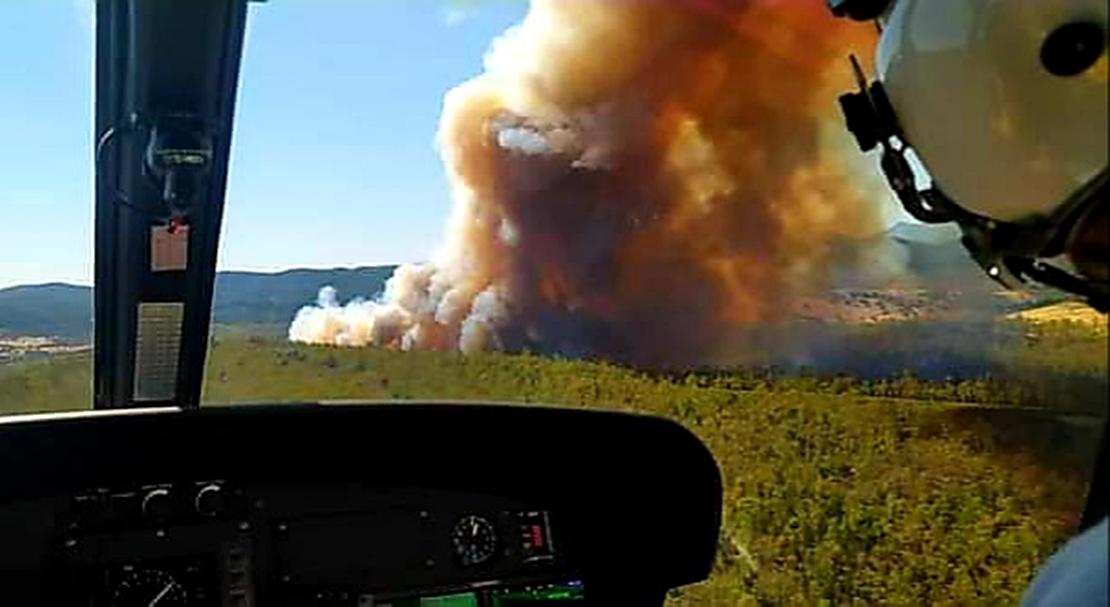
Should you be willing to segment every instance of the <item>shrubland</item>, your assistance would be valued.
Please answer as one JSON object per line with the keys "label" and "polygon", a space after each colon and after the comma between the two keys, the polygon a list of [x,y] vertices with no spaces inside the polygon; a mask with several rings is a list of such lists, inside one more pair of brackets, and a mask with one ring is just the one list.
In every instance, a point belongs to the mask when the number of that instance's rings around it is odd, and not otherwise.
{"label": "shrubland", "polygon": [[[598,362],[557,359],[528,354],[414,352],[298,346],[267,337],[225,334],[213,340],[204,393],[207,404],[313,401],[323,399],[494,400],[645,412],[673,419],[698,435],[715,455],[724,480],[724,521],[712,577],[705,582],[671,592],[671,605],[920,604],[1013,605],[1039,565],[1071,533],[1077,523],[1106,405],[1106,336],[1065,325],[1040,325],[1021,329],[998,348],[979,349],[987,359],[968,375],[923,376],[910,370],[891,376],[863,376],[824,370],[754,367],[649,373]],[[76,409],[89,403],[89,357],[71,356],[0,368],[0,404],[5,412]],[[936,342],[921,346],[936,352]]]}

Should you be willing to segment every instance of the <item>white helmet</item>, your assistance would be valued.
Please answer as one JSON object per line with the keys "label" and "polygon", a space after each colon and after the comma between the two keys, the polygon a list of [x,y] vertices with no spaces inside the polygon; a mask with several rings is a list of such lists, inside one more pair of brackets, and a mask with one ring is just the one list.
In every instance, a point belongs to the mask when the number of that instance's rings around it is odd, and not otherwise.
{"label": "white helmet", "polygon": [[[868,85],[853,57],[862,91],[840,97],[848,125],[864,150],[883,147],[883,169],[909,213],[929,222],[955,221],[963,228],[965,245],[992,276],[1011,286],[1027,278],[1080,293],[1102,309],[1108,304],[1106,276],[1080,278],[1041,261],[1063,253],[1088,217],[1105,212],[1108,147],[1108,77],[1107,38],[1108,8],[1105,0],[827,0],[835,14],[859,20],[876,20],[882,32],[876,56],[877,83]],[[904,154],[912,147],[933,178],[933,188],[918,192]]]}

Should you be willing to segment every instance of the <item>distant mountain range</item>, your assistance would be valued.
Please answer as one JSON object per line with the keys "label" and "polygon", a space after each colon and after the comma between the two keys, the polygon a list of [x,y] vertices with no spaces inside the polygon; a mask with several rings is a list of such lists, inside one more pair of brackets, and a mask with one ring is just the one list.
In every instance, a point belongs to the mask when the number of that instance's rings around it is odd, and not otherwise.
{"label": "distant mountain range", "polygon": [[[275,273],[237,272],[219,272],[216,279],[213,312],[213,323],[235,325],[239,324],[286,325],[301,307],[314,302],[321,286],[332,285],[344,299],[360,296],[370,298],[380,294],[396,265],[332,269],[296,269]],[[90,287],[59,283],[27,285],[0,289],[0,335],[29,336],[50,336],[71,341],[86,341],[91,337],[93,310],[92,291]]]}
{"label": "distant mountain range", "polygon": [[[987,296],[998,290],[957,242],[960,234],[949,226],[931,226],[899,222],[874,240],[850,245],[865,251],[862,261],[833,279],[839,289],[866,290],[887,288],[949,292]],[[321,286],[334,286],[343,300],[358,297],[373,298],[380,294],[396,265],[383,265],[343,269],[295,269],[277,273],[221,272],[216,277],[213,323],[224,327],[250,325],[268,332],[283,332],[299,308],[314,302]],[[88,341],[92,330],[92,291],[90,287],[54,283],[0,289],[0,336],[47,336],[69,341]],[[890,271],[872,272],[877,265],[897,268]]]}

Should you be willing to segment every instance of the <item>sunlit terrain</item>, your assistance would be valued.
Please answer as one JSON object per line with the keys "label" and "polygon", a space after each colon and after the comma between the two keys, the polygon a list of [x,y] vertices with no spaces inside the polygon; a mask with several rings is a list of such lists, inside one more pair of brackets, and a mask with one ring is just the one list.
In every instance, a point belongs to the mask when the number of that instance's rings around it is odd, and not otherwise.
{"label": "sunlit terrain", "polygon": [[[215,339],[208,366],[205,400],[212,404],[362,399],[463,399],[509,401],[643,412],[675,419],[700,437],[711,449],[724,475],[724,523],[715,570],[708,582],[672,592],[672,605],[837,604],[1013,604],[1039,565],[1076,525],[1106,400],[1106,337],[1074,323],[1017,326],[1020,339],[1001,342],[1004,347],[977,350],[984,358],[975,370],[993,370],[994,376],[926,380],[906,374],[871,379],[759,367],[655,375],[606,364],[521,354],[430,352],[292,345],[276,338],[225,333]],[[6,412],[74,409],[89,402],[89,358],[80,352],[0,367],[0,395]],[[967,334],[941,331],[919,348],[938,352]],[[868,343],[907,350],[905,343],[872,339]]]}

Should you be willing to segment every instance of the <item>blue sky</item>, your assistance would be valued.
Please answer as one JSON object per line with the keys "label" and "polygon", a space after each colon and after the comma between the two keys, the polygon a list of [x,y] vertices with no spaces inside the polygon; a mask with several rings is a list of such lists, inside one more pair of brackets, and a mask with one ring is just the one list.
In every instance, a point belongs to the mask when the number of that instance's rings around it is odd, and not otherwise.
{"label": "blue sky", "polygon": [[[264,4],[252,4],[241,79],[220,261],[221,268],[269,270],[301,266],[323,267],[417,260],[425,257],[439,240],[449,207],[446,183],[433,144],[443,93],[481,70],[481,59],[491,39],[524,16],[525,0],[271,0]],[[48,281],[91,282],[92,266],[92,0],[8,0],[0,8],[0,286]]]}

